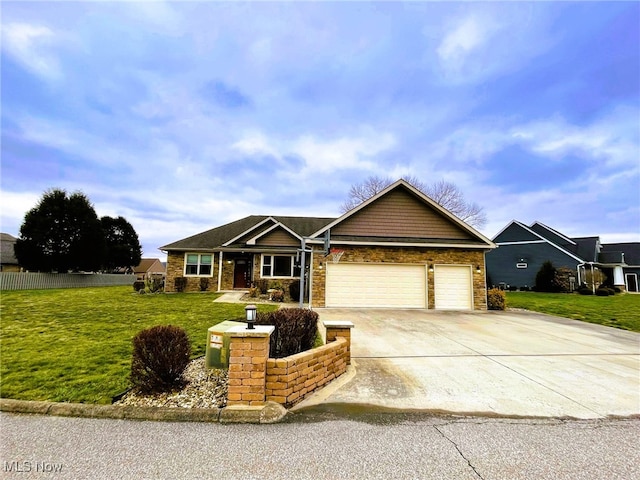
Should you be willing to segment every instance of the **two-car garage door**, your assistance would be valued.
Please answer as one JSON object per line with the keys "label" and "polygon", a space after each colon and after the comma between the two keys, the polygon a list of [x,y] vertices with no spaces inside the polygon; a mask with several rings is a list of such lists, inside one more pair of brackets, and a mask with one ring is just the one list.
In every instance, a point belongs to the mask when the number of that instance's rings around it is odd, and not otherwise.
{"label": "two-car garage door", "polygon": [[325,302],[328,307],[334,307],[411,308],[426,308],[426,265],[348,263],[327,263],[326,295]]}
{"label": "two-car garage door", "polygon": [[[327,263],[325,301],[326,307],[377,308],[427,308],[427,265],[407,264]],[[471,270],[469,266],[436,266],[434,276],[435,308],[440,309],[472,309]]]}

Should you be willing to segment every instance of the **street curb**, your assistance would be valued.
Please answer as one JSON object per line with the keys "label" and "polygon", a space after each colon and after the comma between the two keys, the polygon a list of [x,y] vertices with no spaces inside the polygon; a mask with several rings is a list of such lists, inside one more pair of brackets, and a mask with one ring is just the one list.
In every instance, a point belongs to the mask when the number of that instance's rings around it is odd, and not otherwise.
{"label": "street curb", "polygon": [[191,422],[241,423],[264,424],[277,423],[283,419],[288,412],[282,405],[272,402],[267,402],[261,406],[233,406],[221,408],[192,408],[148,407],[70,403],[61,403],[41,401],[28,401],[9,399],[0,399],[0,411],[12,413],[45,415],[69,417],[161,421]]}

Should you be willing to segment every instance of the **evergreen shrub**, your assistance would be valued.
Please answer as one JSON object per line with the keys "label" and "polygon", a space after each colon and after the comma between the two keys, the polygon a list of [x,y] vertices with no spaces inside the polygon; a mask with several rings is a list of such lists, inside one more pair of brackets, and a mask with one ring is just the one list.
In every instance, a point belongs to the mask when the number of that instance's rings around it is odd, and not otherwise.
{"label": "evergreen shrub", "polygon": [[318,314],[312,310],[296,308],[285,308],[270,312],[258,312],[256,322],[257,325],[273,325],[275,329],[271,336],[270,342],[270,358],[281,358],[308,350],[313,348],[317,332]]}

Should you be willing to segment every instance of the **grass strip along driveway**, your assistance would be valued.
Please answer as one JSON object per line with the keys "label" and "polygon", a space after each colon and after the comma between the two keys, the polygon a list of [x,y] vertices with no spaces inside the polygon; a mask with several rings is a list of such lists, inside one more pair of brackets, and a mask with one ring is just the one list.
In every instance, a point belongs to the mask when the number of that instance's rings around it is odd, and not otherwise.
{"label": "grass strip along driveway", "polygon": [[614,296],[588,296],[576,294],[525,292],[507,292],[507,308],[521,308],[533,311],[619,328],[636,332],[640,332],[640,295],[634,294],[618,294]]}
{"label": "grass strip along driveway", "polygon": [[[133,337],[141,330],[157,325],[176,325],[186,329],[192,344],[193,357],[204,355],[208,328],[225,320],[245,318],[244,305],[212,302],[219,295],[210,293],[194,294],[153,294],[141,295],[133,292],[131,286],[93,288],[15,291],[2,292],[0,304],[1,332],[0,369],[1,373],[0,396],[6,398],[104,404],[111,402],[112,397],[128,389]],[[259,305],[259,311],[277,310],[276,305]]]}

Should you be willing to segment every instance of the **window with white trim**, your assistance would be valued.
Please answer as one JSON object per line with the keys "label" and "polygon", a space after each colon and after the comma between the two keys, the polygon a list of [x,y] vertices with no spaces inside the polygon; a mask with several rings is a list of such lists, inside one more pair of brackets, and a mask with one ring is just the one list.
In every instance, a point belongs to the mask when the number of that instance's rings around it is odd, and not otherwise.
{"label": "window with white trim", "polygon": [[300,276],[300,269],[299,265],[296,265],[295,259],[295,255],[274,255],[262,254],[261,275],[263,278],[268,277],[293,278]]}
{"label": "window with white trim", "polygon": [[185,276],[212,276],[212,268],[213,254],[203,254],[187,253],[185,260]]}

